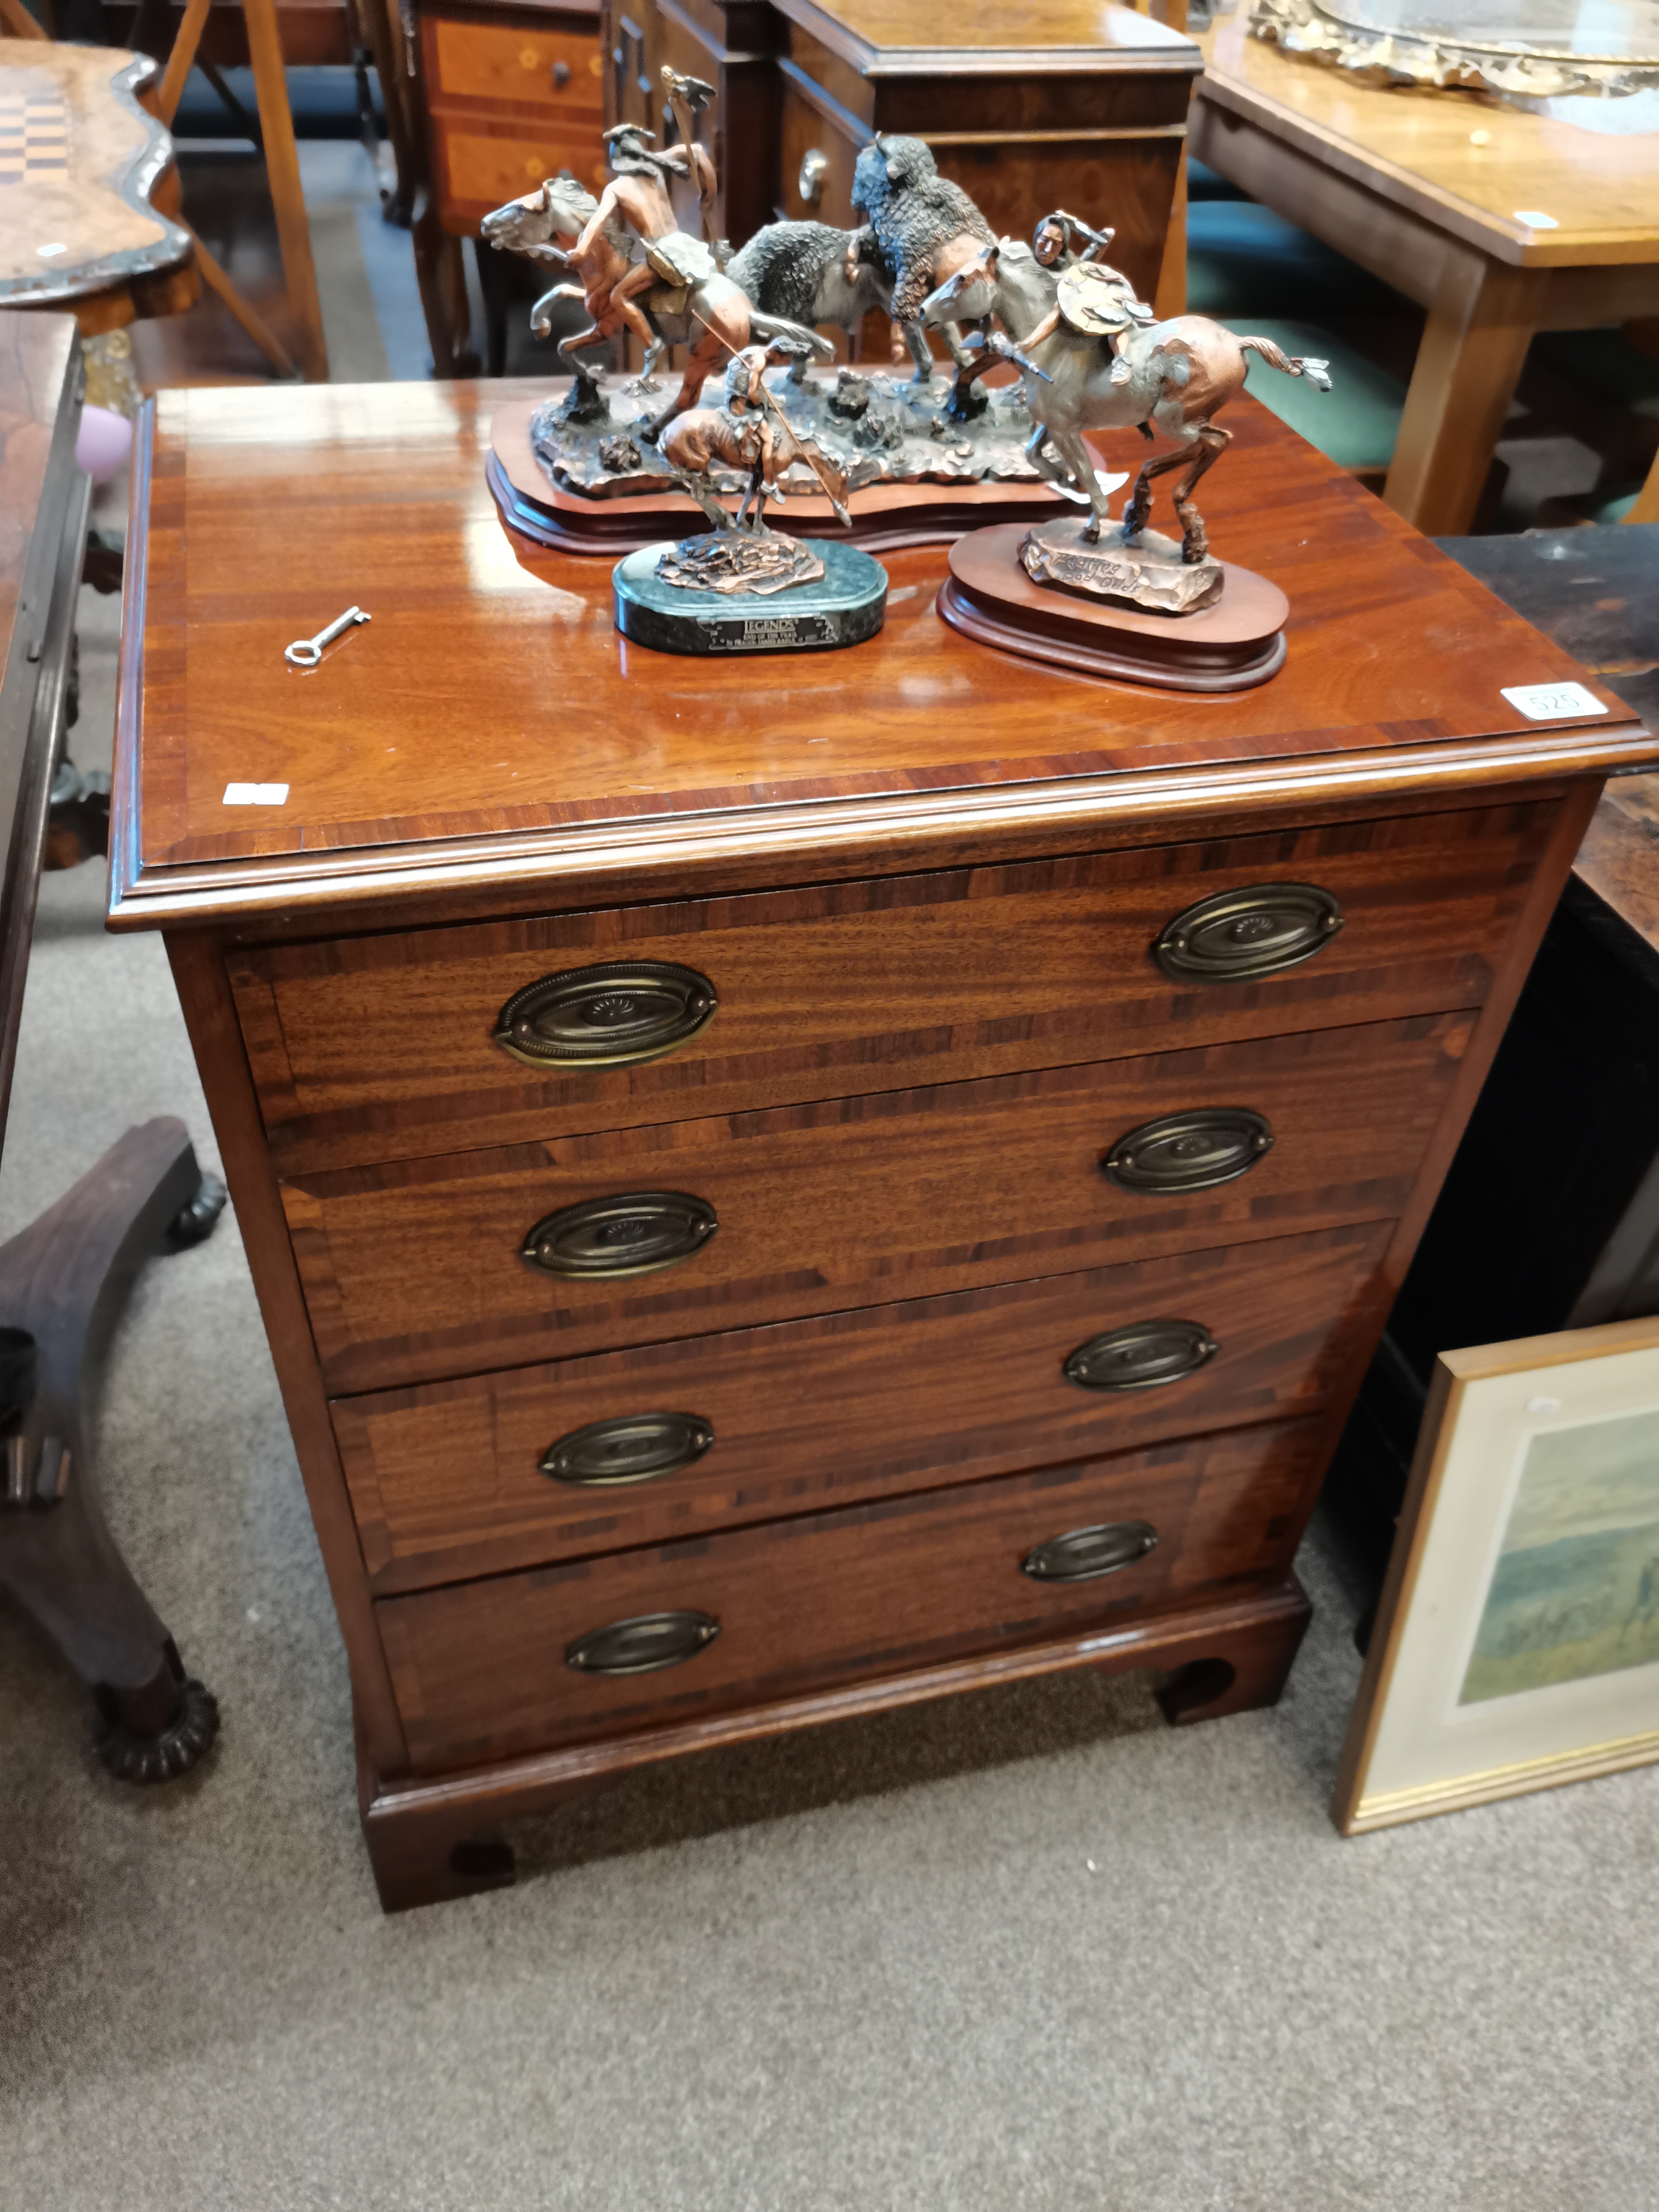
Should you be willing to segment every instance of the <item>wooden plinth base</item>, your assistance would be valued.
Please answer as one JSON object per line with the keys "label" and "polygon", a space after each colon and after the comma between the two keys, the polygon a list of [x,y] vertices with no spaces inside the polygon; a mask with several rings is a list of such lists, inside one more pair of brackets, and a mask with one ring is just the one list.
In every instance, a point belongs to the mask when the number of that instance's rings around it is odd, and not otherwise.
{"label": "wooden plinth base", "polygon": [[936,602],[942,618],[971,638],[1050,665],[1122,681],[1194,692],[1230,692],[1264,684],[1284,665],[1286,649],[1282,632],[1290,605],[1277,586],[1247,570],[1224,562],[1225,584],[1216,605],[1177,617],[1155,613],[1034,583],[1019,561],[1024,526],[1006,524],[976,531],[951,546],[949,575]]}
{"label": "wooden plinth base", "polygon": [[541,1814],[656,1760],[917,1703],[937,1697],[1087,1665],[1113,1673],[1153,1667],[1171,1671],[1156,1694],[1167,1721],[1179,1726],[1277,1703],[1311,1614],[1308,1601],[1294,1577],[1263,1594],[1198,1611],[1166,1614],[1108,1632],[1085,1634],[825,1691],[738,1712],[709,1716],[602,1742],[535,1755],[428,1782],[380,1784],[371,1771],[361,1775],[365,1836],[383,1908],[389,1912],[511,1884],[515,1875],[512,1848],[489,1832],[501,1820]]}
{"label": "wooden plinth base", "polygon": [[[550,479],[531,448],[528,426],[539,401],[522,400],[500,410],[492,421],[485,478],[507,523],[537,544],[569,553],[618,556],[659,541],[681,539],[709,528],[707,519],[687,494],[675,492],[599,500],[566,491]],[[1053,520],[1067,505],[1045,484],[1028,483],[918,483],[870,485],[849,495],[852,529],[841,523],[825,497],[791,497],[783,507],[768,505],[768,521],[794,536],[850,542],[872,553],[930,544],[948,544],[994,521],[1027,526]]]}

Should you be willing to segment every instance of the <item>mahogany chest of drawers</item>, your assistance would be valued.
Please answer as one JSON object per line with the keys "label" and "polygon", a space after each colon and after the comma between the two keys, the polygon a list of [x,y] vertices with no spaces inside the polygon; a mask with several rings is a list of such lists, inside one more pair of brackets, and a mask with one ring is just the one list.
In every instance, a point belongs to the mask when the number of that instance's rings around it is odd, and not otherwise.
{"label": "mahogany chest of drawers", "polygon": [[[649,655],[612,629],[608,564],[539,551],[500,525],[480,465],[500,386],[167,393],[136,470],[112,854],[112,926],[164,929],[263,1309],[352,1669],[365,1833],[388,1907],[511,1877],[490,1828],[624,1768],[709,1745],[1074,1664],[1162,1669],[1167,1715],[1190,1722],[1275,1698],[1307,1617],[1290,1565],[1335,1437],[1607,772],[1650,763],[1655,742],[1593,681],[1598,710],[1530,722],[1504,692],[1577,677],[1573,664],[1391,514],[1247,401],[1206,511],[1218,544],[1281,584],[1293,608],[1287,665],[1267,686],[1226,697],[1158,693],[1037,668],[963,639],[937,617],[938,549],[894,554],[884,631],[846,653],[701,663]],[[282,649],[355,601],[374,617],[305,674]]]}

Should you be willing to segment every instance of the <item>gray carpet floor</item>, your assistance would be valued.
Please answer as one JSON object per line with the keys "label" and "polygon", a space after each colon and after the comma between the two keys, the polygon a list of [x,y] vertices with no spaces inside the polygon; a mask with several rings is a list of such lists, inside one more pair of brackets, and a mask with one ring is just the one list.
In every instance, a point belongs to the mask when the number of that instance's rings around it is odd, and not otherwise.
{"label": "gray carpet floor", "polygon": [[[92,1760],[79,1693],[20,1620],[0,1613],[0,2172],[3,2212],[292,2212],[332,2206],[415,2212],[1639,2212],[1659,2204],[1657,1771],[1642,1771],[1344,1844],[1325,1811],[1357,1676],[1348,1594],[1316,1544],[1304,1551],[1316,1621],[1281,1707],[1179,1734],[1164,1729],[1143,1678],[1052,1680],[661,1768],[520,1832],[518,1888],[390,1920],[380,1915],[356,1826],[345,1668],[233,1217],[208,1245],[149,1268],[115,1346],[100,1451],[111,1521],[191,1662],[223,1700],[222,1744],[191,1777],[148,1793],[115,1785]],[[46,881],[0,1188],[0,1233],[20,1227],[135,1119],[180,1112],[211,1162],[212,1139],[159,943],[102,933],[99,870]],[[90,765],[107,722],[115,605],[87,599],[88,709],[74,749]]]}

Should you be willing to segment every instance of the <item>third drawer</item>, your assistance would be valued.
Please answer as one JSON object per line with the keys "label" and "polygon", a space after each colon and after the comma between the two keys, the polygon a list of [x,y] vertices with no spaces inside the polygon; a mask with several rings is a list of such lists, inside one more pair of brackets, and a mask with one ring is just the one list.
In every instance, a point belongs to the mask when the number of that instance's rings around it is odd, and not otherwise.
{"label": "third drawer", "polygon": [[[372,1585],[383,1593],[671,1539],[988,1474],[1118,1452],[1167,1437],[1316,1412],[1327,1401],[1364,1325],[1390,1224],[1370,1224],[992,1288],[335,1401],[333,1416]],[[1085,1346],[1150,1322],[1192,1324],[1214,1348],[1184,1368],[1179,1336],[1160,1380],[1102,1389],[1115,1370],[1091,1368],[1092,1384],[1068,1377],[1067,1363]]]}

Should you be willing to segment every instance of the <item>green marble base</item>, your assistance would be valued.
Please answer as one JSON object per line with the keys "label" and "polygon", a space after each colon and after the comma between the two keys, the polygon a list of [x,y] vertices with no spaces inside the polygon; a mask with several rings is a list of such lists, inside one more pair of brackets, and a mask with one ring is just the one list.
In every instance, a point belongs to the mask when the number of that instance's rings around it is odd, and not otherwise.
{"label": "green marble base", "polygon": [[823,577],[765,595],[684,588],[667,583],[655,573],[666,544],[647,545],[623,557],[613,572],[616,626],[629,641],[668,653],[711,656],[827,650],[860,643],[878,634],[884,620],[888,578],[880,563],[849,544],[830,540],[800,540],[824,564]]}

